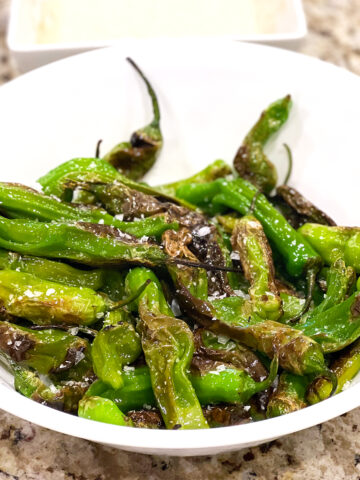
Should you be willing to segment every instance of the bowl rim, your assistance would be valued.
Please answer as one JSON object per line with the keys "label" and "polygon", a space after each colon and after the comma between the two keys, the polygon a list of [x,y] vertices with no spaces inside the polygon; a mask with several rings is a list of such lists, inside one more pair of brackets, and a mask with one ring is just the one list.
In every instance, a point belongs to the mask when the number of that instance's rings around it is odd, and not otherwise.
{"label": "bowl rim", "polygon": [[[263,443],[313,426],[336,417],[360,406],[360,383],[353,384],[346,390],[329,399],[301,410],[283,416],[242,425],[200,430],[179,430],[175,431],[138,429],[107,424],[84,419],[51,409],[22,396],[10,387],[0,379],[0,407],[10,413],[38,425],[59,432],[131,451],[182,456],[204,455],[243,448],[253,445]],[[358,76],[344,69],[305,55],[278,49],[273,47],[247,44],[246,48],[273,52],[284,57],[296,57],[313,65],[321,65],[330,72],[345,75],[353,81],[359,82]],[[18,83],[26,82],[28,75],[33,76],[44,68],[54,69],[58,68],[57,61],[49,66],[42,67],[13,80],[2,87],[3,91]],[[69,63],[77,61],[75,56],[59,61]],[[98,55],[99,51],[85,53],[85,55]],[[105,50],[118,50],[117,46],[104,49]],[[232,41],[233,48],[237,48]]]}

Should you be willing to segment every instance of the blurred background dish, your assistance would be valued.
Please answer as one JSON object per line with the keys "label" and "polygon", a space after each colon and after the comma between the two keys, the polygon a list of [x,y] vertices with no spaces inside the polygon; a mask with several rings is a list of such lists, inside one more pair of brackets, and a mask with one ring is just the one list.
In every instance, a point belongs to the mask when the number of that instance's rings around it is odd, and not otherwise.
{"label": "blurred background dish", "polygon": [[297,48],[307,32],[306,22],[301,0],[169,0],[139,0],[135,2],[131,0],[12,0],[8,38],[8,44],[18,65],[19,70],[23,72],[67,56],[120,42],[128,42],[132,39],[145,38],[205,38],[230,39],[263,43],[290,48]]}

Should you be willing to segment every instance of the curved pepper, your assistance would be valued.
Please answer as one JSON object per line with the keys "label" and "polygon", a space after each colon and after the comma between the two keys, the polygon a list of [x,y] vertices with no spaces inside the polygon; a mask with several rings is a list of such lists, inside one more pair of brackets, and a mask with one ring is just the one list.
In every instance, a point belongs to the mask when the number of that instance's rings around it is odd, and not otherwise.
{"label": "curved pepper", "polygon": [[289,95],[271,104],[261,115],[258,121],[252,128],[245,138],[234,159],[234,166],[239,175],[254,184],[261,191],[268,193],[276,186],[277,178],[277,173],[274,165],[272,164],[264,153],[263,148],[266,143],[272,135],[278,131],[288,118],[292,103],[290,95]]}
{"label": "curved pepper", "polygon": [[3,321],[0,321],[0,351],[13,361],[20,365],[33,368],[41,374],[56,373],[62,373],[78,365],[85,356],[90,347],[87,340],[74,336],[69,333],[59,330],[53,329],[49,329],[38,331],[33,330]]}
{"label": "curved pepper", "polygon": [[78,417],[116,425],[133,427],[133,422],[122,413],[115,403],[108,399],[95,396],[91,397],[85,397],[79,402],[78,411]]}
{"label": "curved pepper", "polygon": [[38,374],[18,365],[13,366],[14,378],[14,387],[16,391],[29,398],[37,402],[55,409],[70,413],[77,413],[79,402],[88,388],[88,384],[82,381],[76,382],[75,381],[63,382],[59,384],[54,384],[49,377],[41,379]]}
{"label": "curved pepper", "polygon": [[247,215],[236,221],[235,227],[233,231],[231,239],[233,251],[238,253],[245,277],[249,281],[250,285],[249,293],[252,304],[253,311],[262,318],[272,320],[277,320],[283,313],[281,299],[275,283],[275,271],[272,257],[272,253],[260,222],[250,215]]}
{"label": "curved pepper", "polygon": [[117,389],[123,386],[123,367],[135,361],[142,352],[140,336],[135,330],[134,326],[128,321],[128,314],[123,310],[119,309],[108,314],[104,322],[104,326],[101,331],[97,334],[92,344],[91,352],[93,363],[94,373],[103,381],[109,384],[112,388]]}
{"label": "curved pepper", "polygon": [[149,366],[153,388],[157,403],[167,428],[204,428],[208,426],[204,418],[196,395],[188,377],[187,372],[193,353],[193,341],[192,334],[185,322],[174,318],[171,310],[167,304],[156,276],[149,270],[137,268],[130,271],[126,278],[126,283],[129,294],[136,291],[148,280],[152,280],[136,301],[138,307],[140,318],[138,325],[142,340],[142,345],[147,365]]}
{"label": "curved pepper", "polygon": [[1,270],[0,275],[0,301],[8,313],[15,316],[25,318],[39,325],[56,324],[68,324],[89,325],[103,318],[109,307],[104,298],[91,289],[85,288],[78,288],[43,280],[35,277],[31,274],[8,270]]}
{"label": "curved pepper", "polygon": [[[339,393],[344,389],[360,370],[360,340],[357,340],[354,344],[349,346],[345,351],[340,352],[339,356],[332,361],[330,365],[330,368],[336,376],[338,381],[338,385],[335,393]],[[328,398],[331,392],[332,386],[328,379],[321,377],[315,380],[310,386],[307,393],[307,399],[311,405]]]}
{"label": "curved pepper", "polygon": [[126,58],[137,72],[145,83],[152,102],[153,114],[153,119],[150,124],[134,132],[131,137],[130,142],[124,142],[117,145],[110,150],[103,158],[106,161],[122,172],[123,174],[132,179],[136,180],[144,176],[147,171],[152,167],[155,162],[163,143],[163,140],[160,128],[160,112],[157,97],[150,83],[135,62],[129,58]]}
{"label": "curved pepper", "polygon": [[161,265],[168,259],[159,246],[148,242],[144,239],[138,239],[115,228],[103,225],[98,225],[79,222],[75,224],[45,223],[28,220],[10,220],[0,216],[0,247],[23,254],[38,255],[36,256],[73,260],[90,266],[142,264],[149,266]]}

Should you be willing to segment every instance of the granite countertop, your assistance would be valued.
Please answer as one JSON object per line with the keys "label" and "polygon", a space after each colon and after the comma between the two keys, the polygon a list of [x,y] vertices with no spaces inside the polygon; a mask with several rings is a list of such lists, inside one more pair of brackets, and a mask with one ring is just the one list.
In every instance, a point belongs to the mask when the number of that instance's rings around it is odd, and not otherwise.
{"label": "granite countertop", "polygon": [[[132,480],[143,478],[154,480],[185,480],[189,479],[238,480],[342,480],[360,480],[360,408],[326,423],[257,447],[233,453],[211,456],[183,458],[150,456],[124,452],[47,430],[0,411],[0,480],[115,480],[119,479]],[[309,29],[309,34],[300,51],[339,65],[360,74],[360,17],[360,0],[304,0]],[[6,28],[9,0],[0,0],[0,85],[16,76],[16,70],[7,51],[4,38]]]}

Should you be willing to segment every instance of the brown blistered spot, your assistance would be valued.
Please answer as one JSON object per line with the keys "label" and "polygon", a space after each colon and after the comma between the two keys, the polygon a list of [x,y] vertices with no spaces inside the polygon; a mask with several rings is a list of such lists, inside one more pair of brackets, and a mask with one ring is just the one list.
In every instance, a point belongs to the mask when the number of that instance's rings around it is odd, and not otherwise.
{"label": "brown blistered spot", "polygon": [[5,322],[0,325],[0,348],[5,354],[9,355],[11,359],[17,362],[21,362],[27,358],[26,352],[35,346],[35,342],[28,333],[14,329],[9,323]]}
{"label": "brown blistered spot", "polygon": [[93,234],[100,237],[108,237],[113,238],[127,244],[136,244],[140,243],[138,239],[134,236],[130,234],[123,232],[117,228],[108,225],[100,224],[96,224],[85,222],[77,222],[76,225],[83,230]]}
{"label": "brown blistered spot", "polygon": [[11,187],[19,188],[25,191],[26,191],[40,195],[44,195],[43,194],[32,188],[25,185],[19,183],[7,182],[1,182],[1,184],[6,186]]}
{"label": "brown blistered spot", "polygon": [[67,350],[66,355],[62,363],[56,368],[52,369],[52,373],[60,373],[68,370],[72,367],[78,364],[79,362],[83,357],[83,353],[86,347],[82,346],[78,346],[80,347],[78,348],[71,347]]}
{"label": "brown blistered spot", "polygon": [[144,410],[138,410],[128,411],[127,415],[133,422],[135,427],[141,428],[156,429],[164,428],[164,424],[159,410],[148,410],[142,409]]}
{"label": "brown blistered spot", "polygon": [[359,294],[355,297],[354,302],[351,307],[351,314],[353,318],[355,318],[359,317],[360,313],[360,294]]}
{"label": "brown blistered spot", "polygon": [[217,427],[230,426],[243,424],[251,421],[249,414],[245,409],[243,405],[216,405],[212,406],[208,406],[203,408],[203,413],[211,428]]}

